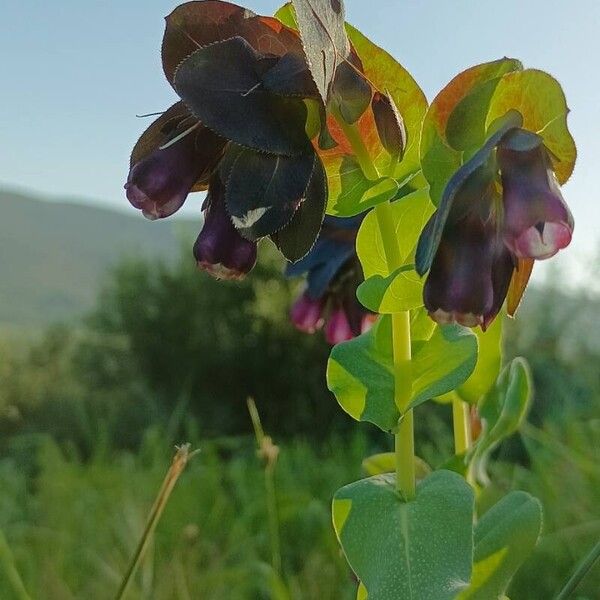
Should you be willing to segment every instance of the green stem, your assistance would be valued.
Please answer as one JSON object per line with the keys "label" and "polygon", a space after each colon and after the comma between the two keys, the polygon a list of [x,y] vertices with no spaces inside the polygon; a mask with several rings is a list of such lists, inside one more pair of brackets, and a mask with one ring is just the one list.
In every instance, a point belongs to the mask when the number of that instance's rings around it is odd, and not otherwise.
{"label": "green stem", "polygon": [[468,451],[471,445],[469,410],[468,404],[463,401],[455,394],[452,401],[453,423],[455,450],[455,454],[460,455]]}
{"label": "green stem", "polygon": [[[414,498],[416,486],[414,452],[414,427],[412,410],[408,410],[412,389],[410,319],[410,312],[404,311],[392,315],[394,373],[395,387],[395,402],[401,415],[395,436],[396,482],[398,491],[408,500]],[[387,201],[377,205],[375,209],[384,249],[388,269],[390,273],[401,267],[403,262],[398,242],[391,203]],[[334,109],[333,114],[352,147],[356,158],[365,176],[372,180],[380,179],[380,175],[372,160],[356,125],[350,125],[343,118],[338,110]]]}
{"label": "green stem", "polygon": [[[407,310],[392,315],[392,326],[395,391],[395,402],[402,416],[399,421],[395,439],[396,479],[398,491],[408,500],[414,498],[416,482],[415,477],[414,444],[414,422],[412,410],[408,410],[412,389],[410,321],[410,314]],[[388,269],[391,273],[402,265],[402,259],[399,248],[392,213],[391,205],[389,201],[380,204],[375,208],[384,248]]]}
{"label": "green stem", "polygon": [[563,589],[558,595],[556,600],[565,600],[569,598],[593,566],[596,561],[600,558],[600,542],[598,542],[592,549],[579,565]]}
{"label": "green stem", "polygon": [[348,124],[344,119],[337,109],[333,109],[332,113],[349,142],[361,169],[366,177],[371,180],[376,180],[381,177],[375,166],[364,143],[356,124]]}

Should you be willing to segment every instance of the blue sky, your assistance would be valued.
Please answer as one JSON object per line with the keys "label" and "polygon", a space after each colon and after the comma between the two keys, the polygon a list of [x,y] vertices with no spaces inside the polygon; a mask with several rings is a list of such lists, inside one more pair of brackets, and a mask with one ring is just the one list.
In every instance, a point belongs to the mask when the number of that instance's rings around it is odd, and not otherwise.
{"label": "blue sky", "polygon": [[[0,41],[0,185],[35,191],[44,195],[94,202],[130,211],[121,189],[127,173],[129,151],[148,121],[135,118],[135,114],[158,111],[174,102],[174,95],[162,76],[159,51],[164,17],[178,3],[165,0],[57,0],[45,3],[3,0],[0,16],[4,25]],[[596,0],[386,0],[346,0],[347,18],[412,72],[430,100],[452,76],[470,65],[505,56],[519,57],[526,65],[551,72],[563,84],[571,110],[569,125],[578,145],[579,157],[574,176],[563,190],[576,220],[575,239],[568,253],[554,261],[565,268],[577,262],[577,280],[586,272],[597,247],[599,218],[596,176],[600,154],[598,115],[600,108],[600,81],[598,61],[600,57],[600,2]],[[270,15],[281,3],[273,0],[246,0],[246,7]],[[201,198],[191,198],[187,213],[199,213]]]}

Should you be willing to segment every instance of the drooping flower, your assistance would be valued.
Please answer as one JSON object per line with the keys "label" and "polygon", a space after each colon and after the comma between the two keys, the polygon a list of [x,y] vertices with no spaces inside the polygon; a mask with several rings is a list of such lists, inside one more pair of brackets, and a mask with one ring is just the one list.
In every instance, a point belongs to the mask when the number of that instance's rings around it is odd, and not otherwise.
{"label": "drooping flower", "polygon": [[194,256],[199,267],[220,279],[239,279],[246,275],[255,265],[257,256],[257,243],[243,238],[235,228],[225,207],[224,188],[218,174],[213,176],[207,197],[204,203],[204,225],[194,245]]}
{"label": "drooping flower", "polygon": [[509,124],[491,136],[483,148],[458,170],[448,183],[439,206],[421,234],[416,254],[416,268],[421,275],[429,271],[424,289],[424,303],[431,317],[440,324],[456,322],[471,327],[479,325],[485,330],[501,309],[513,281],[519,281],[519,299],[526,285],[533,259],[546,259],[570,244],[573,228],[573,218],[563,199],[553,171],[551,158],[540,136]]}
{"label": "drooping flower", "polygon": [[326,340],[332,345],[352,338],[363,332],[371,326],[374,315],[360,304],[356,297],[356,289],[364,279],[362,270],[355,251],[356,235],[363,216],[345,218],[327,216],[316,244],[305,258],[287,268],[286,275],[292,277],[307,274],[307,286],[291,308],[290,317],[293,323],[298,329],[307,333],[313,333],[324,326]]}
{"label": "drooping flower", "polygon": [[[205,185],[210,174],[220,160],[226,141],[198,123],[180,102],[167,111],[148,128],[136,145],[132,154],[132,164],[125,187],[127,198],[134,207],[141,210],[146,217],[152,220],[170,216],[180,209],[189,194],[194,188]],[[195,128],[180,139],[176,139],[190,127]]]}
{"label": "drooping flower", "polygon": [[240,277],[251,269],[256,259],[256,242],[263,237],[270,237],[289,260],[298,260],[313,246],[324,216],[327,188],[323,166],[305,130],[307,109],[303,99],[319,96],[310,76],[299,35],[274,18],[258,16],[239,6],[216,0],[183,3],[167,17],[162,49],[163,68],[167,79],[181,99],[150,126],[134,148],[126,189],[129,201],[151,219],[168,217],[181,207],[190,192],[209,189],[204,209],[205,222],[194,248],[198,265],[217,277]]}
{"label": "drooping flower", "polygon": [[570,211],[563,198],[552,167],[551,159],[539,136],[521,129],[517,129],[508,133],[498,147],[497,154],[502,183],[504,203],[503,231],[505,243],[516,256],[524,258],[544,259],[552,257],[560,250],[568,246],[572,237],[574,222]]}

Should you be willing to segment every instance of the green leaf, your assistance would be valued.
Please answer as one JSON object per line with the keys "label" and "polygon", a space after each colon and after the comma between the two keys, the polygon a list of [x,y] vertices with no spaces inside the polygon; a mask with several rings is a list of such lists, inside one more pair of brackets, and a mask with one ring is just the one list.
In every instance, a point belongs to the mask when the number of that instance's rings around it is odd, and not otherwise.
{"label": "green leaf", "polygon": [[368,598],[368,593],[366,589],[362,583],[359,583],[359,586],[357,592],[357,596],[356,600],[367,600]]}
{"label": "green leaf", "polygon": [[[372,476],[387,473],[392,473],[396,471],[396,458],[395,453],[391,452],[376,454],[366,458],[362,462],[362,467],[367,476]],[[431,467],[421,458],[414,456],[415,472],[417,480],[423,479],[432,472]]]}
{"label": "green leaf", "polygon": [[493,387],[500,372],[502,360],[502,339],[503,319],[500,317],[495,319],[485,332],[479,328],[475,331],[478,341],[478,357],[476,366],[472,374],[463,385],[458,388],[457,392],[462,399],[470,404],[475,404]]}
{"label": "green leaf", "polygon": [[545,145],[553,155],[555,172],[559,183],[564,184],[572,174],[577,154],[575,144],[567,126],[567,116],[569,111],[563,90],[558,82],[551,75],[538,70],[529,69],[505,75],[498,84],[491,99],[487,119],[488,125],[511,109],[518,110],[523,118],[523,128],[539,134],[543,139]]}
{"label": "green leaf", "polygon": [[374,275],[365,280],[357,289],[357,297],[362,304],[371,311],[382,314],[390,314],[417,308],[423,305],[423,281],[410,265],[406,265],[398,269],[388,276]]}
{"label": "green leaf", "polygon": [[527,412],[530,404],[532,392],[531,376],[525,359],[519,357],[514,359],[502,371],[495,385],[479,402],[479,413],[482,420],[483,430],[467,459],[471,462],[471,469],[479,481],[486,484],[488,479],[485,469],[488,457],[492,450],[503,440],[517,431]]}
{"label": "green leaf", "polygon": [[448,181],[468,156],[464,157],[462,151],[465,147],[476,148],[482,144],[486,135],[486,119],[491,93],[503,75],[522,68],[521,62],[513,59],[505,58],[499,60],[482,64],[468,69],[455,77],[436,97],[431,104],[424,119],[423,123],[420,153],[423,172],[430,185],[431,198],[434,204],[438,205]]}
{"label": "green leaf", "polygon": [[488,511],[475,526],[474,539],[475,543],[473,577],[469,587],[457,596],[457,600],[494,600],[503,598],[513,576],[532,551],[540,533],[542,521],[542,509],[538,500],[524,492],[516,491],[507,495]]}
{"label": "green leaf", "polygon": [[453,390],[465,381],[473,371],[477,360],[477,344],[476,337],[470,329],[455,325],[444,325],[436,328],[430,339],[426,342],[414,344],[412,365],[413,381],[410,407],[414,407],[430,399]]}
{"label": "green leaf", "polygon": [[320,154],[327,172],[329,195],[327,212],[331,214],[350,216],[358,214],[382,202],[392,199],[398,193],[398,183],[393,179],[386,176],[374,181],[366,178],[354,156],[343,154]]}
{"label": "green leaf", "polygon": [[[392,203],[392,213],[403,265],[414,262],[414,252],[421,230],[433,212],[434,208],[430,200],[427,189],[422,189],[407,195]],[[389,273],[376,213],[372,210],[364,219],[357,236],[357,251],[366,280],[375,275],[386,277]]]}
{"label": "green leaf", "polygon": [[[341,407],[356,420],[371,422],[384,431],[394,431],[401,414],[395,402],[394,387],[391,316],[385,314],[376,323],[371,330],[349,341],[336,345],[331,353],[327,369],[328,388],[332,391]],[[412,347],[412,390],[409,407],[414,407],[434,397],[454,389],[467,379],[475,365],[477,354],[476,338],[470,330],[455,324],[436,328],[428,341],[414,341]]]}
{"label": "green leaf", "polygon": [[426,599],[451,600],[468,585],[471,576],[473,544],[472,526],[474,505],[474,492],[463,478],[449,471],[436,471],[417,484],[416,498],[406,503],[396,490],[394,475],[379,475],[347,485],[336,492],[333,503],[333,520],[336,534],[351,567],[366,589],[369,598],[376,600],[422,600]]}

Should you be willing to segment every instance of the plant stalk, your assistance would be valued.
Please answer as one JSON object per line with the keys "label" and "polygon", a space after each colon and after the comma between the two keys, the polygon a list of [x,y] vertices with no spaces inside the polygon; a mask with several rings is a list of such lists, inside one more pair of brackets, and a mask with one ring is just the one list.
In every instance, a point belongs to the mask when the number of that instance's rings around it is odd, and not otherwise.
{"label": "plant stalk", "polygon": [[[398,428],[395,436],[396,482],[398,491],[403,495],[406,500],[414,499],[416,486],[414,452],[414,419],[412,410],[408,410],[412,388],[410,321],[410,314],[407,310],[392,315],[392,332],[395,390],[395,402],[402,416],[398,423]],[[387,262],[390,273],[402,266],[402,258],[399,249],[393,217],[391,203],[387,201],[378,205],[375,209]]]}
{"label": "plant stalk", "polygon": [[256,405],[252,398],[247,398],[247,404],[253,425],[259,453],[263,459],[265,464],[264,469],[266,502],[269,527],[269,535],[271,550],[271,564],[278,577],[282,577],[281,554],[281,549],[275,478],[275,469],[278,453],[278,449],[272,442],[271,438],[265,435]]}
{"label": "plant stalk", "polygon": [[125,597],[130,585],[151,541],[153,533],[178,479],[190,459],[195,455],[196,451],[190,453],[190,444],[185,444],[178,448],[149,514],[145,528],[136,548],[134,555],[124,576],[116,596],[116,600],[121,600]]}
{"label": "plant stalk", "polygon": [[[414,423],[412,410],[408,410],[412,389],[410,321],[410,312],[404,311],[392,315],[394,374],[395,386],[395,401],[401,416],[395,436],[396,480],[397,489],[407,501],[414,498],[416,486],[414,452]],[[377,205],[375,209],[388,269],[391,274],[403,264],[390,200]],[[335,118],[351,145],[363,173],[370,181],[379,179],[380,175],[365,145],[357,126],[346,123],[339,111],[334,109],[333,113]]]}
{"label": "plant stalk", "polygon": [[452,402],[453,423],[455,450],[455,454],[459,455],[463,454],[469,450],[471,445],[470,418],[468,405],[455,394],[454,394]]}

